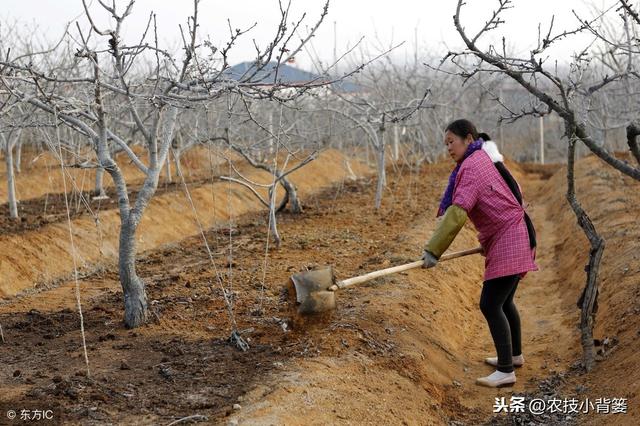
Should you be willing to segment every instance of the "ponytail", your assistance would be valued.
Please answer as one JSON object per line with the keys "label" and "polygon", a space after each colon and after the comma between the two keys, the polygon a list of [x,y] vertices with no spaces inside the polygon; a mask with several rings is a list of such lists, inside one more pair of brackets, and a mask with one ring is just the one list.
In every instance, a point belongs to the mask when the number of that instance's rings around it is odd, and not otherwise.
{"label": "ponytail", "polygon": [[486,142],[491,140],[491,137],[486,133],[482,132],[478,134],[478,137],[482,139]]}

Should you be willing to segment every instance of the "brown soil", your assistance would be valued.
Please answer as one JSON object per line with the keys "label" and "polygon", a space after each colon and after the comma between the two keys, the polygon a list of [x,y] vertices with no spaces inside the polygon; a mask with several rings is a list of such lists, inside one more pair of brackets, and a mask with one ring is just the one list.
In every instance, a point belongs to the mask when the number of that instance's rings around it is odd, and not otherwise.
{"label": "brown soil", "polygon": [[[74,261],[83,274],[92,271],[99,265],[116,262],[120,222],[119,209],[112,208],[74,216],[70,225],[65,221],[50,223],[36,229],[18,233],[10,233],[0,236],[0,297],[14,295],[22,291],[40,287],[47,287],[74,273]],[[183,187],[172,191],[162,191],[153,198],[146,209],[137,233],[137,247],[139,251],[148,250],[199,233],[198,221],[206,228],[249,212],[263,211],[264,207],[248,189],[235,183],[219,181],[197,183],[187,185],[197,213],[198,222]],[[297,186],[300,196],[304,197],[322,188],[368,172],[368,168],[357,161],[349,161],[345,156],[334,150],[328,150],[320,153],[319,158],[289,176]],[[268,173],[245,166],[239,168],[245,177],[259,183],[271,183],[273,178]],[[70,256],[70,230],[73,235],[75,250],[74,257]],[[264,199],[267,195],[265,188],[258,188]],[[279,188],[277,196],[282,197],[284,192]],[[212,179],[213,169],[209,171],[208,179]],[[225,170],[231,175],[233,170]],[[196,179],[193,175],[187,179]]]}
{"label": "brown soil", "polygon": [[[68,182],[63,184],[59,158],[49,152],[36,152],[26,148],[23,154],[22,173],[15,173],[17,200],[37,199],[49,194],[63,193],[65,186],[69,192],[72,188],[79,192],[90,191],[94,189],[95,170],[90,168],[79,168],[67,167],[65,174]],[[238,156],[231,152],[222,151],[218,148],[194,147],[182,156],[181,163],[187,179],[205,178],[210,176],[212,168],[216,175],[220,174],[221,165],[225,163],[227,158],[237,160]],[[116,156],[119,166],[124,174],[126,181],[134,187],[142,183],[144,176],[140,170],[131,162],[125,153],[121,153]],[[3,179],[0,189],[0,203],[7,203],[6,168],[4,160],[0,164],[0,175]],[[114,185],[107,172],[104,176],[104,187],[108,188]],[[136,146],[132,149],[139,154],[143,162],[147,159],[141,147]],[[65,165],[71,165],[77,163],[77,158],[65,158]],[[96,155],[88,151],[82,158],[91,159]],[[172,163],[172,177],[177,178],[174,163]],[[161,182],[167,176],[163,171]],[[73,180],[72,184],[69,179]]]}
{"label": "brown soil", "polygon": [[[79,192],[75,191],[68,194],[60,193],[46,194],[42,197],[20,201],[18,205],[18,219],[10,219],[9,214],[9,208],[8,203],[0,205],[0,234],[4,235],[38,229],[50,224],[67,221],[68,216],[72,219],[87,215],[98,215],[100,211],[118,209],[117,195],[114,188],[109,187],[104,190],[109,199],[94,199],[95,193],[88,191]],[[183,190],[182,182],[160,182],[154,196],[158,196],[170,192]],[[215,178],[206,178],[192,179],[187,181],[190,187],[196,187],[219,180]],[[135,188],[128,192],[130,203],[134,203],[140,188]]]}
{"label": "brown soil", "polygon": [[[488,330],[478,308],[483,262],[479,255],[442,263],[432,270],[413,270],[339,292],[337,310],[324,320],[291,323],[283,289],[291,273],[321,265],[334,265],[337,277],[343,278],[415,259],[434,224],[433,215],[450,164],[427,165],[417,173],[402,169],[389,175],[389,185],[381,211],[373,211],[373,181],[346,182],[318,195],[306,196],[306,212],[301,216],[282,214],[278,226],[284,238],[281,250],[266,250],[265,218],[250,212],[231,224],[233,232],[216,226],[207,233],[214,257],[213,266],[200,238],[192,237],[145,252],[138,260],[139,272],[147,283],[152,319],[148,325],[130,332],[122,328],[122,303],[116,269],[109,265],[80,281],[89,359],[90,376],[86,376],[73,281],[33,294],[13,298],[0,305],[0,319],[5,339],[0,356],[1,408],[55,408],[57,417],[71,423],[165,424],[190,415],[206,416],[208,423],[275,424],[477,424],[507,420],[504,416],[493,419],[492,407],[495,397],[536,392],[542,380],[552,381],[559,395],[579,398],[628,397],[629,415],[583,415],[579,423],[638,424],[639,416],[637,361],[638,331],[637,241],[639,233],[637,209],[627,209],[639,203],[637,185],[590,157],[578,163],[579,196],[608,242],[603,265],[596,338],[615,337],[617,344],[606,347],[595,370],[586,375],[573,366],[580,357],[577,298],[584,282],[587,246],[564,200],[564,169],[555,174],[509,164],[521,184],[539,233],[539,272],[526,275],[516,296],[522,319],[526,366],[517,370],[518,383],[512,388],[492,390],[473,385],[475,378],[492,372],[481,360],[494,352]],[[220,282],[233,300],[236,326],[252,348],[244,353],[228,340],[232,332]],[[477,246],[475,231],[468,223],[453,244],[452,251]]]}

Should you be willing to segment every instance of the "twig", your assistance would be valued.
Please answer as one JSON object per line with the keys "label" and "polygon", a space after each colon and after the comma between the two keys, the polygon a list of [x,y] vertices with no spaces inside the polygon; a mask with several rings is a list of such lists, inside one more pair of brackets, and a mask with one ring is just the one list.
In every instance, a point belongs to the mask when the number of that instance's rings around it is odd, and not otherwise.
{"label": "twig", "polygon": [[[247,188],[252,191],[252,192],[259,200],[265,207],[269,208],[269,205],[251,185],[240,180],[233,178],[225,176],[220,176],[219,179],[232,182],[237,183]],[[271,187],[271,185],[268,186]]]}
{"label": "twig", "polygon": [[[248,350],[249,346],[237,332],[237,324],[233,310],[233,304],[227,294],[227,290],[224,286],[222,279],[214,260],[212,251],[206,238],[205,231],[199,217],[198,212],[192,198],[180,167],[177,171],[185,193],[191,207],[193,215],[197,225],[211,264],[214,270],[216,280],[221,289],[224,301],[227,308],[227,314],[233,330],[230,341],[235,344],[244,351]],[[210,289],[213,293],[213,287],[211,284]],[[231,237],[231,232],[229,236]]]}
{"label": "twig", "polygon": [[167,425],[168,426],[176,425],[182,423],[194,421],[195,422],[208,421],[208,417],[207,416],[196,414],[198,415],[193,415],[189,416],[176,420],[172,422]]}
{"label": "twig", "polygon": [[58,151],[57,155],[60,161],[60,167],[63,185],[65,205],[67,216],[67,222],[69,233],[69,238],[70,252],[73,263],[76,301],[80,322],[80,331],[84,357],[87,373],[87,377],[90,377],[90,372],[84,324],[84,317],[82,307],[80,291],[80,284],[78,278],[78,267],[76,255],[77,252],[73,235],[72,225],[69,207],[69,201],[67,195],[67,187],[65,175],[65,165],[62,157],[60,132],[58,126],[56,126],[55,131],[56,140],[58,144]]}

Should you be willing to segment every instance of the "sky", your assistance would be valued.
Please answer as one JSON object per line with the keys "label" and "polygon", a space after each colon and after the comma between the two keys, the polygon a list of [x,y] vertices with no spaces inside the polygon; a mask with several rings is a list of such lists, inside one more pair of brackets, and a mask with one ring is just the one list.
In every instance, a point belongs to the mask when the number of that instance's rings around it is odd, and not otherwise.
{"label": "sky", "polygon": [[[430,55],[440,57],[449,50],[461,49],[462,42],[454,27],[453,18],[457,0],[332,0],[329,5],[329,13],[310,44],[296,58],[297,66],[312,71],[319,60],[324,65],[332,64],[334,55],[340,56],[364,37],[356,56],[372,57],[394,45],[404,42],[402,46],[393,51],[393,59],[400,62],[413,57],[416,46],[421,56]],[[554,33],[575,28],[579,25],[572,10],[584,18],[592,17],[595,9],[606,9],[617,2],[613,0],[513,0],[511,9],[505,11],[502,16],[506,23],[490,33],[491,37],[480,44],[485,46],[505,36],[511,51],[526,57],[538,40],[538,25],[542,24],[545,34],[552,16],[555,16]],[[229,38],[228,18],[233,28],[245,29],[257,24],[238,44],[230,56],[231,64],[254,58],[254,40],[262,48],[272,39],[279,18],[278,0],[200,0],[201,35],[209,37],[214,44],[223,45]],[[38,28],[38,32],[51,41],[62,33],[67,23],[78,21],[83,28],[88,27],[81,0],[0,0],[0,22],[16,22]],[[184,25],[193,8],[192,0],[136,0],[131,17],[124,24],[124,38],[131,41],[142,34],[151,11],[156,12],[160,45],[176,50],[180,39],[179,24]],[[461,19],[464,27],[471,33],[481,27],[498,4],[498,0],[466,0]],[[319,16],[325,0],[292,0],[289,23],[307,13],[298,35],[304,36]],[[561,62],[588,45],[593,39],[587,35],[580,35],[558,44],[549,54]],[[105,28],[111,25],[95,0],[88,0],[94,19]],[[121,11],[129,0],[115,0]]]}

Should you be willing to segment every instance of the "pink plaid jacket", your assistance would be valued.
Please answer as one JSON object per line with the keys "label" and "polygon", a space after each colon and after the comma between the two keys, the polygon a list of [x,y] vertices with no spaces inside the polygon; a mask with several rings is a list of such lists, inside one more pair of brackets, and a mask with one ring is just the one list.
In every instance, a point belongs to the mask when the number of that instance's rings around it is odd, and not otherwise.
{"label": "pink plaid jacket", "polygon": [[456,177],[452,203],[464,209],[477,230],[479,241],[485,252],[485,269],[484,280],[517,274],[524,277],[528,271],[537,271],[538,267],[535,262],[535,249],[531,249],[524,217],[524,208],[520,205],[487,153],[479,149],[464,160]]}

